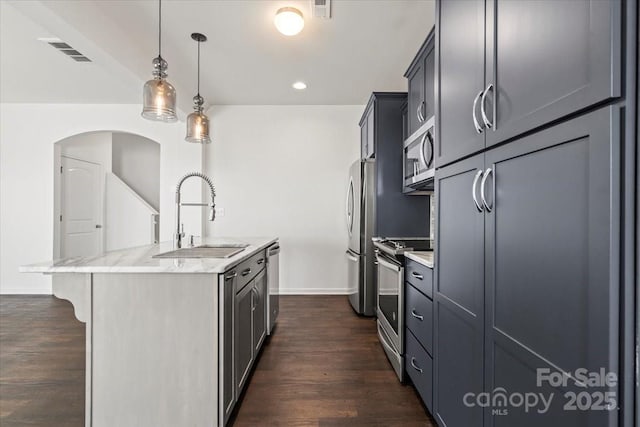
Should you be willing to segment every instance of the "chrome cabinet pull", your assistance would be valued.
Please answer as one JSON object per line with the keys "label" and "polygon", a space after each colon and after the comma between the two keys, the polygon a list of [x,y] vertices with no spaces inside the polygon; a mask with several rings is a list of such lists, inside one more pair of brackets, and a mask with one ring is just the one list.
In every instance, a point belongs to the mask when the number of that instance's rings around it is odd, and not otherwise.
{"label": "chrome cabinet pull", "polygon": [[249,275],[251,272],[252,271],[251,268],[246,268],[248,269],[243,270],[241,274],[243,277]]}
{"label": "chrome cabinet pull", "polygon": [[421,373],[423,373],[423,369],[419,368],[416,364],[415,362],[415,358],[413,356],[411,359],[411,366],[417,371]]}
{"label": "chrome cabinet pull", "polygon": [[422,118],[421,111],[421,105],[418,105],[418,107],[416,111],[417,118],[419,123],[421,123],[425,120]]}
{"label": "chrome cabinet pull", "polygon": [[486,95],[487,95],[489,91],[493,90],[493,84],[489,84],[484,92],[483,91],[481,102],[481,113],[483,121],[487,128],[491,128],[494,126],[493,125],[489,120],[486,114],[485,107],[485,103]]}
{"label": "chrome cabinet pull", "polygon": [[472,197],[478,212],[483,212],[483,208],[481,204],[478,201],[476,191],[478,181],[483,172],[482,170],[478,170],[474,178],[472,185]]}
{"label": "chrome cabinet pull", "polygon": [[225,276],[225,280],[230,280],[236,277],[237,277],[237,272],[234,270],[229,274]]}
{"label": "chrome cabinet pull", "polygon": [[421,321],[425,320],[423,316],[416,313],[414,309],[411,310],[411,315]]}
{"label": "chrome cabinet pull", "polygon": [[414,271],[411,272],[413,273],[411,273],[413,277],[419,279],[419,280],[423,280],[424,277],[420,274]]}
{"label": "chrome cabinet pull", "polygon": [[263,264],[265,260],[263,259],[265,258],[261,258],[257,260],[257,264],[259,265]]}
{"label": "chrome cabinet pull", "polygon": [[426,120],[425,114],[426,110],[426,105],[425,101],[422,101],[420,105],[420,110],[422,118],[422,122],[425,122]]}
{"label": "chrome cabinet pull", "polygon": [[477,119],[476,113],[478,101],[483,94],[483,91],[480,91],[476,96],[473,102],[473,106],[472,115],[474,125],[478,134],[482,133],[483,129]]}
{"label": "chrome cabinet pull", "polygon": [[485,195],[485,191],[486,181],[489,175],[493,172],[491,168],[488,168],[485,172],[483,178],[481,182],[481,199],[484,206],[487,212],[491,212],[492,210],[492,206],[487,203]]}

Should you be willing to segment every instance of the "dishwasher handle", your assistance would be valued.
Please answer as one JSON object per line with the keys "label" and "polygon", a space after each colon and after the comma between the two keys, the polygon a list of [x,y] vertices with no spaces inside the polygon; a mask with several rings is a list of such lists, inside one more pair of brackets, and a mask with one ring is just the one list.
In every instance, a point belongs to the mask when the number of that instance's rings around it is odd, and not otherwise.
{"label": "dishwasher handle", "polygon": [[270,247],[268,251],[268,256],[274,256],[279,254],[280,252],[280,247],[279,245],[275,245],[271,247]]}

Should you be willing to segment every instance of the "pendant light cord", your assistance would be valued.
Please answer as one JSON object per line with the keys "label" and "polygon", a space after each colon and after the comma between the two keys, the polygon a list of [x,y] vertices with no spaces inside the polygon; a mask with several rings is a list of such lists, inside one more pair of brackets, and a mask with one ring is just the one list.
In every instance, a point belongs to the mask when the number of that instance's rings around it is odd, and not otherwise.
{"label": "pendant light cord", "polygon": [[159,30],[158,43],[159,55],[157,56],[161,57],[161,41],[162,21],[162,0],[159,0]]}
{"label": "pendant light cord", "polygon": [[197,96],[200,96],[200,91],[199,93],[200,85],[200,46],[201,42],[199,40],[197,44],[198,48],[198,52],[197,69],[198,67],[197,74]]}

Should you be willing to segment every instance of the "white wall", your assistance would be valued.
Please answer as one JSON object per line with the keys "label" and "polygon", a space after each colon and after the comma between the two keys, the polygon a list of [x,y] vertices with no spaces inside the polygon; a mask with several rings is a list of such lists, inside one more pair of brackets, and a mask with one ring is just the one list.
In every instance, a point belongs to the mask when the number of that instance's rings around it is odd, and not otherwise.
{"label": "white wall", "polygon": [[64,156],[86,161],[100,164],[105,172],[110,172],[112,167],[112,134],[109,132],[96,132],[94,133],[87,133],[79,135],[75,135],[58,142],[60,146],[60,154]]}
{"label": "white wall", "polygon": [[159,206],[160,150],[159,144],[137,135],[122,133],[113,133],[112,145],[113,153],[112,171],[116,175],[143,198],[147,202],[157,210]]}
{"label": "white wall", "polygon": [[117,176],[112,173],[107,173],[105,185],[105,221],[104,234],[105,250],[108,251],[145,245],[154,243],[155,216],[159,213]]}
{"label": "white wall", "polygon": [[365,106],[219,106],[209,110],[212,123],[212,145],[205,147],[205,172],[213,178],[218,196],[216,200],[217,207],[225,210],[224,216],[219,216],[213,224],[208,223],[206,231],[208,236],[280,236],[282,249],[281,256],[280,285],[283,293],[345,293],[347,289],[345,252],[347,247],[347,234],[344,215],[348,168],[359,156],[359,120]]}
{"label": "white wall", "polygon": [[[176,182],[185,172],[202,169],[202,150],[200,146],[184,142],[184,123],[167,124],[148,121],[140,118],[140,105],[0,104],[0,293],[51,293],[50,277],[38,274],[18,273],[19,265],[53,259],[53,218],[54,200],[53,183],[54,163],[54,143],[70,136],[86,132],[105,131],[126,132],[138,134],[161,144],[160,209],[161,218],[160,233],[162,240],[170,240],[173,232],[174,190]],[[185,227],[188,233],[199,234],[201,227],[199,209],[185,210]],[[200,199],[201,185],[192,184],[183,186],[185,197]]]}

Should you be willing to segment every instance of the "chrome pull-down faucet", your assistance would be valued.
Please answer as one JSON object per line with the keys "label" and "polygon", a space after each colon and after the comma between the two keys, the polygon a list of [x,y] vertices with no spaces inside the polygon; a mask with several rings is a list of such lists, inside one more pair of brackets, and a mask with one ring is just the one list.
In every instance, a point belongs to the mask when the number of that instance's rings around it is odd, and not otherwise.
{"label": "chrome pull-down faucet", "polygon": [[[181,222],[180,220],[181,206],[210,206],[209,221],[215,221],[215,188],[210,178],[202,173],[196,172],[191,172],[182,177],[179,181],[176,188],[175,202],[176,204],[176,225],[174,239],[174,245],[177,249],[182,247],[182,238],[185,236],[183,228],[181,231]],[[181,203],[181,186],[189,177],[198,177],[205,181],[208,185],[210,190],[211,202],[210,204],[202,203]]]}

